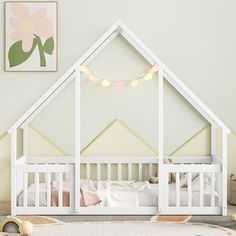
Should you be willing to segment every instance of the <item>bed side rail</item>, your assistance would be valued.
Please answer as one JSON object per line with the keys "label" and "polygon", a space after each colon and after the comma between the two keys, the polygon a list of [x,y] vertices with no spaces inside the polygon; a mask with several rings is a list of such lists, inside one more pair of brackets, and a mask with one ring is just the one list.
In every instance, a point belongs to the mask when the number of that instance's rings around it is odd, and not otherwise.
{"label": "bed side rail", "polygon": [[[20,164],[16,166],[17,182],[17,195],[21,194],[23,198],[22,202],[17,201],[17,214],[32,214],[41,212],[41,214],[45,213],[57,213],[65,211],[67,213],[72,213],[74,204],[74,165],[68,164]],[[52,205],[52,184],[53,180],[57,189],[57,193],[56,200],[58,205],[56,207]],[[64,193],[63,192],[67,187],[67,192],[69,192],[69,205],[64,206]],[[40,201],[40,194],[44,194],[46,203],[43,206]],[[63,183],[66,179],[70,186],[65,187]],[[28,197],[30,193],[31,197]]]}
{"label": "bed side rail", "polygon": [[[218,164],[163,164],[162,173],[164,177],[162,180],[163,184],[162,185],[165,197],[161,214],[173,214],[173,212],[176,214],[221,214],[222,211],[221,194],[217,192],[216,183],[216,179],[218,175],[221,175],[222,171],[222,166]],[[175,176],[175,187],[174,192],[168,182],[169,175]],[[174,201],[170,202],[171,197],[176,199]],[[186,197],[187,194],[187,199],[184,200],[184,196]]]}

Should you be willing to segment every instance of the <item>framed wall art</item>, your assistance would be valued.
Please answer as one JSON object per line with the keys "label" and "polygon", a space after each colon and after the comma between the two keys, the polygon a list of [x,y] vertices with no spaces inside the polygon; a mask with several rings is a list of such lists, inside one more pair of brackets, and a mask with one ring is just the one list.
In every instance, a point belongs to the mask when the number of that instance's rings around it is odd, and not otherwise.
{"label": "framed wall art", "polygon": [[58,51],[58,43],[57,36],[58,32],[57,2],[53,1],[7,1],[5,4],[5,71],[57,71]]}

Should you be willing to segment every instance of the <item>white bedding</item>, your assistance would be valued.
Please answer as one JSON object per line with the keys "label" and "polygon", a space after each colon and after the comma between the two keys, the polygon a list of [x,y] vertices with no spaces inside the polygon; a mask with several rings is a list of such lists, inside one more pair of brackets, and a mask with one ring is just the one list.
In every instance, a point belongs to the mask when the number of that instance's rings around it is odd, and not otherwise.
{"label": "white bedding", "polygon": [[[107,181],[97,181],[95,186],[102,200],[99,206],[110,207],[150,207],[158,205],[158,184],[151,184],[147,181],[143,182],[121,181],[117,182]],[[169,206],[175,206],[176,204],[175,183],[169,183]],[[39,203],[40,206],[46,206],[46,186],[44,183],[40,183],[40,188]],[[28,189],[28,206],[35,206],[35,191],[34,193],[35,185],[31,184]],[[180,206],[187,206],[188,202],[188,188],[181,188],[180,195]],[[204,189],[204,206],[210,206],[211,198],[211,194],[210,189]],[[199,195],[199,191],[192,191],[192,206],[199,206],[200,197]],[[18,197],[18,206],[23,206],[23,192]],[[217,205],[219,204],[219,199],[216,194],[215,200]]]}
{"label": "white bedding", "polygon": [[[97,183],[97,189],[98,193],[103,199],[101,206],[112,207],[144,207],[150,207],[158,205],[158,184],[151,184],[148,182],[130,182],[126,181],[114,182],[105,182],[101,181]],[[169,186],[169,206],[176,206],[176,196],[175,192],[176,187],[175,183],[171,183],[167,186]],[[188,202],[188,188],[181,188],[180,195],[180,206],[187,206]],[[199,206],[200,200],[200,191],[192,191],[192,206]],[[210,206],[211,202],[211,194],[210,189],[204,189],[204,206]],[[216,204],[218,204],[218,198],[216,195]]]}

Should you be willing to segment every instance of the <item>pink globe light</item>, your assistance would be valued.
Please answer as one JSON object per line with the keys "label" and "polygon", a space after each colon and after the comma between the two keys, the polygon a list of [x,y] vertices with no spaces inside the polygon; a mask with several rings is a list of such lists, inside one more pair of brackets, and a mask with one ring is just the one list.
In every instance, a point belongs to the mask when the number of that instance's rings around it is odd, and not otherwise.
{"label": "pink globe light", "polygon": [[116,81],[115,83],[115,87],[120,88],[124,88],[125,86],[125,82],[123,81]]}

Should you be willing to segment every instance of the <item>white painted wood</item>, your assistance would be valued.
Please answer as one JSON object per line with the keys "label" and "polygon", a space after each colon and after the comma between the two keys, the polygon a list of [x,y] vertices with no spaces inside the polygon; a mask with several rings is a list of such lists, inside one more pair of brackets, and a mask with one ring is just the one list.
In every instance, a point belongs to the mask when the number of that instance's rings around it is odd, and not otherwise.
{"label": "white painted wood", "polygon": [[164,152],[164,147],[163,143],[164,137],[163,131],[164,133],[163,127],[164,129],[164,110],[163,106],[164,100],[163,102],[164,96],[164,87],[163,89],[164,78],[162,65],[159,64],[158,81],[158,143],[159,161],[159,165],[162,164],[163,164]]}
{"label": "white painted wood", "polygon": [[43,164],[33,165],[23,164],[21,165],[17,165],[17,172],[37,172],[39,171],[45,173],[58,173],[63,172],[70,171],[71,165],[67,166],[68,165],[51,165]]}
{"label": "white painted wood", "polygon": [[139,214],[142,215],[148,215],[157,214],[157,208],[155,207],[124,207],[120,208],[116,207],[94,207],[90,206],[92,207],[80,207],[78,213],[75,213],[73,208],[67,207],[61,207],[63,208],[55,207],[49,207],[51,208],[43,207],[37,207],[39,208],[31,207],[26,208],[22,207],[18,207],[17,210],[17,214],[22,215],[34,215],[45,214],[46,211],[48,216],[49,215],[59,215],[57,214],[64,215],[72,215],[70,214],[77,215],[122,215],[126,214],[135,215]]}
{"label": "white painted wood", "polygon": [[48,215],[62,215],[75,214],[74,209],[70,207],[65,207],[59,208],[61,207],[26,207],[28,208],[21,207],[17,207],[17,215],[45,215],[45,212]]}
{"label": "white painted wood", "polygon": [[29,129],[28,125],[24,127],[23,130],[23,155],[28,156],[29,154]]}
{"label": "white painted wood", "polygon": [[128,180],[131,181],[132,179],[132,163],[128,163]]}
{"label": "white painted wood", "polygon": [[159,62],[158,67],[159,67],[158,74],[158,153],[159,151],[158,156],[159,157],[158,164],[158,175],[159,185],[158,183],[159,190],[158,205],[158,209],[159,213],[163,213],[162,206],[168,205],[167,204],[167,200],[169,200],[165,198],[165,193],[163,193],[164,185],[165,185],[165,181],[163,173],[163,169],[164,149],[164,142],[163,144],[164,136],[163,131],[164,123],[164,110],[163,106],[164,100],[163,102],[164,96],[163,92],[164,88],[164,78],[162,65]]}
{"label": "white painted wood", "polygon": [[28,205],[28,173],[24,173],[23,175],[24,181],[23,179],[24,183],[23,196],[24,202],[23,200],[24,204],[23,202],[24,207],[27,207]]}
{"label": "white painted wood", "polygon": [[[34,215],[45,214],[46,211],[48,215],[58,215],[56,214],[65,215],[71,214],[80,215],[150,215],[158,213],[156,207],[124,207],[120,208],[112,207],[91,207],[87,208],[85,207],[81,207],[79,213],[74,212],[73,208],[67,207],[60,208],[58,207],[49,207],[51,208],[43,207],[36,208],[34,207],[30,207],[26,208],[22,207],[17,207],[17,214],[22,215]],[[181,207],[177,209],[173,209],[173,207],[169,207],[165,209],[165,215],[184,215],[188,214],[193,215],[221,215],[221,208],[219,207],[211,208],[213,207],[206,207],[202,208],[198,207],[190,207],[192,208],[185,207]]]}
{"label": "white painted wood", "polygon": [[212,160],[212,157],[210,156],[203,156],[197,155],[195,156],[187,155],[185,156],[173,156],[165,157],[164,155],[164,159],[171,159],[172,163],[176,164],[180,163],[181,164],[208,164],[206,163],[210,164]]}
{"label": "white painted wood", "polygon": [[177,165],[171,164],[173,165],[164,165],[163,167],[164,171],[171,172],[188,172],[186,173],[193,172],[219,172],[220,174],[221,170],[221,166],[217,164],[201,164],[203,165],[197,164],[187,164]]}
{"label": "white painted wood", "polygon": [[73,156],[32,156],[32,155],[27,157],[27,163],[32,164],[36,163],[37,164],[44,164],[42,163],[49,164],[63,164],[67,163],[70,164],[70,163],[74,164],[75,162],[75,157]]}
{"label": "white painted wood", "polygon": [[200,201],[199,201],[200,203],[200,207],[203,207],[204,205],[204,201],[203,203],[204,199],[204,195],[203,197],[204,191],[203,181],[203,177],[204,177],[202,172],[199,173],[199,177],[200,191],[199,190],[200,197]]}
{"label": "white painted wood", "polygon": [[222,212],[223,216],[227,216],[227,182],[227,134],[223,129],[222,132],[222,208],[223,206]]}
{"label": "white painted wood", "polygon": [[83,207],[80,208],[79,214],[84,215],[125,215],[144,215],[157,214],[157,207],[95,207],[92,206],[87,208]]}
{"label": "white painted wood", "polygon": [[215,207],[215,173],[211,173],[211,207]]}
{"label": "white painted wood", "polygon": [[180,207],[180,173],[178,172],[176,172],[176,207]]}
{"label": "white painted wood", "polygon": [[121,163],[119,163],[117,164],[118,176],[118,181],[121,181],[122,179],[122,174]]}
{"label": "white painted wood", "polygon": [[90,163],[86,163],[86,178],[88,179],[92,178],[90,176]]}
{"label": "white painted wood", "polygon": [[74,213],[75,205],[75,170],[74,165],[72,166],[71,164],[69,172],[70,174],[70,206],[73,210]]}
{"label": "white painted wood", "polygon": [[80,73],[79,68],[76,68],[75,75],[75,120],[75,139],[74,137],[75,143],[75,188],[75,212],[77,212],[79,211],[80,203]]}
{"label": "white painted wood", "polygon": [[111,165],[109,162],[107,165],[107,180],[110,181],[111,179]]}
{"label": "white painted wood", "polygon": [[81,156],[81,160],[80,158],[81,163],[88,163],[92,164],[101,163],[101,164],[108,163],[116,164],[121,163],[121,164],[136,163],[144,163],[142,164],[149,163],[157,163],[158,159],[158,157],[156,156],[112,156],[108,155],[110,156]]}
{"label": "white painted wood", "polygon": [[168,178],[169,174],[167,172],[163,172],[163,174],[162,172],[163,178],[165,182],[163,185],[163,190],[162,188],[163,194],[165,197],[165,201],[162,202],[166,205],[164,205],[165,208],[169,206],[169,193],[170,195],[169,190],[169,182],[168,184],[169,180],[169,176]]}
{"label": "white painted wood", "polygon": [[102,169],[100,167],[100,163],[97,163],[96,168],[97,166],[97,180],[99,181],[101,178],[101,173],[100,169]]}
{"label": "white painted wood", "polygon": [[24,164],[28,161],[27,160],[26,156],[23,156],[19,157],[16,161],[16,165]]}
{"label": "white painted wood", "polygon": [[[126,164],[131,163],[144,163],[142,164],[148,163],[146,164],[153,163],[157,163],[159,159],[159,156],[108,156],[95,156],[81,156],[81,163],[115,163],[113,164],[120,163]],[[75,156],[32,156],[32,155],[27,157],[27,163],[38,164],[42,163],[55,164],[62,164],[66,163],[71,164],[69,163],[74,164],[75,160]],[[186,156],[163,156],[164,161],[165,160],[170,159],[172,160],[174,164],[180,163],[184,163],[188,164],[192,163],[197,164],[204,164],[211,163],[212,157],[210,156],[194,156],[188,155]]]}
{"label": "white painted wood", "polygon": [[212,124],[211,126],[211,155],[214,156],[216,155],[216,129]]}
{"label": "white painted wood", "polygon": [[51,173],[49,172],[44,174],[46,175],[46,178],[47,193],[47,207],[50,207],[51,205]]}
{"label": "white painted wood", "polygon": [[60,172],[58,178],[59,176],[58,180],[59,178],[58,183],[58,203],[59,207],[62,207],[63,206],[62,202],[63,204],[63,173]]}
{"label": "white painted wood", "polygon": [[16,187],[17,175],[16,168],[17,150],[17,131],[18,130],[14,129],[11,134],[11,215],[15,216],[16,214],[16,200],[17,196]]}
{"label": "white painted wood", "polygon": [[188,207],[191,207],[192,205],[192,174],[190,171],[188,174]]}
{"label": "white painted wood", "polygon": [[[216,164],[210,165],[202,165],[196,164],[191,166],[189,165],[183,165],[181,168],[176,165],[164,167],[163,162],[164,157],[163,152],[163,77],[165,76],[168,82],[200,112],[210,123],[217,127],[221,127],[223,131],[222,151],[223,177],[220,182],[225,183],[227,180],[227,139],[226,134],[230,132],[230,130],[204,105],[158,58],[121,22],[118,22],[109,30],[71,67],[46,93],[7,131],[13,134],[12,137],[12,148],[11,152],[12,160],[12,176],[11,181],[12,185],[11,189],[14,197],[12,197],[12,213],[16,215],[16,180],[17,176],[16,167],[16,128],[20,126],[23,127],[39,113],[67,84],[73,80],[72,74],[75,72],[75,111],[75,145],[75,211],[77,212],[82,208],[79,208],[79,197],[80,167],[80,149],[79,145],[80,141],[79,135],[80,131],[79,123],[79,103],[80,97],[79,74],[78,69],[80,65],[88,61],[92,55],[97,55],[104,47],[104,43],[112,39],[117,32],[121,32],[124,37],[150,62],[159,65],[159,86],[158,90],[159,96],[159,125],[158,123],[159,141],[158,145],[159,153],[159,163],[158,167],[159,171],[159,177],[160,181],[159,186],[160,189],[165,189],[165,177],[167,172],[196,172],[200,169],[201,173],[205,173],[207,168],[211,172],[220,173],[221,166]],[[226,185],[222,184],[223,214],[227,214],[227,189]],[[159,213],[163,212],[162,206],[166,206],[166,204],[162,205],[165,195],[160,191],[159,204]],[[35,169],[36,173],[42,165],[38,165],[33,168],[29,167],[22,165],[26,171],[30,169]],[[51,164],[46,168],[45,173],[51,173],[51,170],[46,169],[53,166]],[[151,161],[144,162],[140,161],[134,163],[156,163]],[[124,163],[113,160],[108,164],[115,163]],[[218,208],[211,208],[210,213],[214,210],[218,210]],[[55,169],[55,173],[59,173],[59,171]],[[181,213],[179,209],[174,211]],[[71,159],[69,163],[74,163]],[[64,165],[61,169],[65,169]],[[157,163],[158,157],[155,160]],[[192,206],[190,211],[193,211]],[[19,173],[23,171],[20,169]],[[182,211],[184,208],[180,207]]]}
{"label": "white painted wood", "polygon": [[221,207],[203,207],[205,208],[199,207],[178,207],[180,208],[173,207],[169,207],[165,209],[164,210],[164,215],[220,215],[222,211]]}
{"label": "white painted wood", "polygon": [[35,206],[36,208],[39,207],[39,174],[37,171],[35,174],[34,172],[34,176],[35,188]]}

